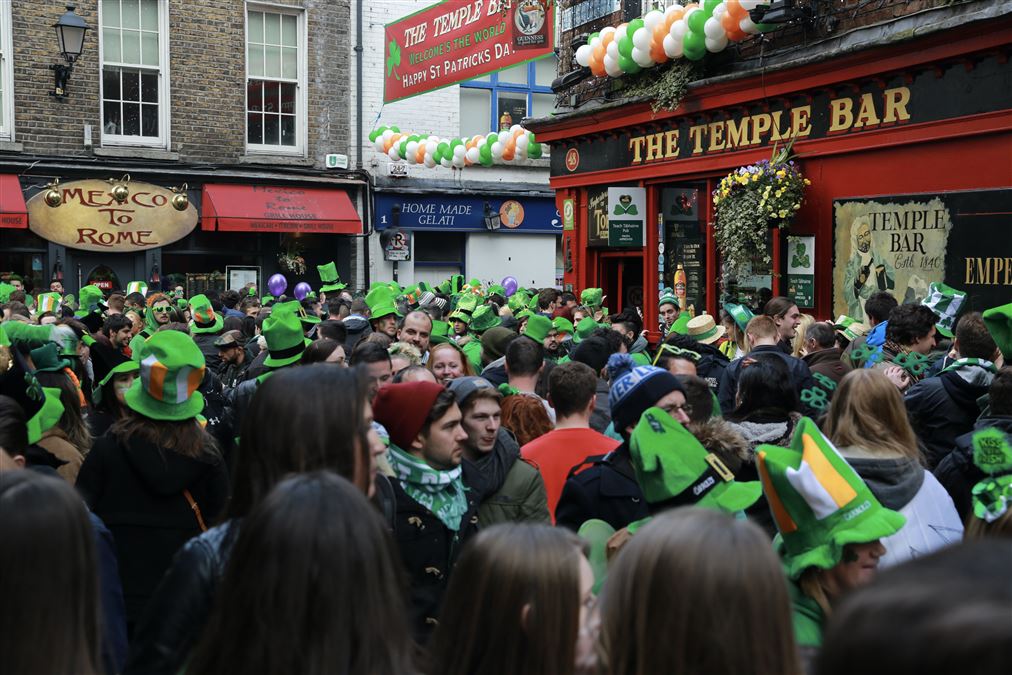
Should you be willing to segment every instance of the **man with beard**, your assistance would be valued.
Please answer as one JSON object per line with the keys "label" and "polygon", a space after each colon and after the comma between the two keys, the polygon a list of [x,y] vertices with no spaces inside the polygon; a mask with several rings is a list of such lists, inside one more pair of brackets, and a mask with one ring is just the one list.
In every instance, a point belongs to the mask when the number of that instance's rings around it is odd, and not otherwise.
{"label": "man with beard", "polygon": [[874,292],[895,289],[895,271],[884,257],[872,250],[871,227],[867,217],[861,217],[852,222],[852,255],[845,268],[843,289],[848,307],[848,315],[860,322],[865,319],[864,303]]}

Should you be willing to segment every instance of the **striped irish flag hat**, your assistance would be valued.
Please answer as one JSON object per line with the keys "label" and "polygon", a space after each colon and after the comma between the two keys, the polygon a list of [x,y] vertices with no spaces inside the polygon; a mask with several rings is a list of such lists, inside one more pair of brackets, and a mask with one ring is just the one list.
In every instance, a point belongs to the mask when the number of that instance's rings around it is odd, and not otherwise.
{"label": "striped irish flag hat", "polygon": [[146,341],[138,377],[124,396],[126,405],[134,411],[152,419],[178,421],[194,418],[203,410],[204,402],[202,394],[197,390],[203,379],[205,371],[205,359],[199,348],[187,334],[171,330],[157,332]]}
{"label": "striped irish flag hat", "polygon": [[934,312],[939,317],[935,327],[939,333],[948,338],[953,338],[953,329],[959,314],[966,299],[966,293],[939,282],[934,282],[929,285],[927,295],[921,303]]}
{"label": "striped irish flag hat", "polygon": [[126,294],[139,293],[146,295],[148,289],[148,285],[142,281],[129,281],[126,287]]}
{"label": "striped irish flag hat", "polygon": [[803,418],[796,429],[789,448],[761,444],[756,451],[756,459],[763,488],[783,545],[783,558],[790,578],[796,579],[810,566],[829,570],[842,560],[844,545],[868,543],[893,535],[907,522],[904,516],[881,505],[862,480],[809,418]]}
{"label": "striped irish flag hat", "polygon": [[61,300],[61,296],[57,293],[43,293],[38,295],[37,302],[37,313],[51,312],[55,313]]}

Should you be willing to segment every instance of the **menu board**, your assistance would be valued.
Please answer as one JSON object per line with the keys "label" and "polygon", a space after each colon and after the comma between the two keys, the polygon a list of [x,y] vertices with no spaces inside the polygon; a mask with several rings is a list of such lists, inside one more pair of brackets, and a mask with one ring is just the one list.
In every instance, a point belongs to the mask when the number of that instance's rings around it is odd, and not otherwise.
{"label": "menu board", "polygon": [[588,193],[588,246],[608,246],[608,195],[607,188],[589,188]]}
{"label": "menu board", "polygon": [[700,221],[698,205],[700,190],[696,188],[664,188],[661,196],[664,227],[664,262],[663,285],[674,289],[678,265],[682,265],[686,279],[686,308],[692,307],[696,313],[700,313],[706,308],[706,241],[704,224]]}

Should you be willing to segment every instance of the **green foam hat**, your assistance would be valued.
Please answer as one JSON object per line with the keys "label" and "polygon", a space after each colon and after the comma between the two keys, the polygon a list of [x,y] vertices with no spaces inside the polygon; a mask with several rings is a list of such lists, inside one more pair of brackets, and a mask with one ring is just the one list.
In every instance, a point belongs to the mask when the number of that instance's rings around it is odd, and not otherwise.
{"label": "green foam hat", "polygon": [[59,372],[73,365],[69,360],[61,358],[60,351],[60,346],[54,342],[50,342],[42,346],[31,350],[30,355],[35,368],[35,372]]}
{"label": "green foam hat", "polygon": [[157,332],[144,342],[144,353],[139,365],[139,376],[124,395],[125,404],[137,413],[156,420],[182,421],[194,418],[204,409],[204,397],[198,390],[205,375],[205,358],[190,336],[178,331],[170,330]]}
{"label": "green foam hat", "polygon": [[61,300],[61,296],[57,293],[50,292],[39,294],[37,301],[37,310],[39,313],[52,312],[56,312],[59,304]]}
{"label": "green foam hat", "polygon": [[125,290],[126,294],[139,293],[146,296],[148,289],[148,285],[142,281],[129,281]]}
{"label": "green foam hat", "polygon": [[732,473],[715,454],[709,453],[697,439],[666,411],[652,406],[642,414],[630,438],[630,452],[635,473],[646,500],[655,509],[691,505],[733,513],[743,511],[756,502],[763,492],[759,482],[736,482]]}
{"label": "green foam hat", "polygon": [[84,286],[80,290],[80,309],[75,313],[75,317],[82,318],[93,312],[103,310],[102,301],[104,298],[103,290],[96,285],[92,284]]}
{"label": "green foam hat", "polygon": [[1012,362],[1012,303],[985,310],[982,315],[983,320],[989,332],[1005,359],[1006,363]]}
{"label": "green foam hat", "polygon": [[692,318],[688,312],[682,312],[672,325],[670,331],[682,335],[688,335],[688,325]]}
{"label": "green foam hat", "polygon": [[9,302],[10,295],[17,289],[12,285],[8,283],[4,282],[0,282],[0,304]]}
{"label": "green foam hat", "polygon": [[533,294],[528,303],[527,308],[533,312],[537,312],[539,308],[538,307],[538,301],[539,297],[537,294]]}
{"label": "green foam hat", "polygon": [[953,288],[939,282],[934,282],[929,285],[927,295],[921,303],[933,311],[939,317],[936,328],[939,333],[948,338],[953,338],[953,328],[959,313],[966,299],[966,293]]}
{"label": "green foam hat", "polygon": [[564,333],[568,335],[573,336],[575,332],[574,324],[570,320],[560,316],[553,319],[552,324],[559,333]]}
{"label": "green foam hat", "polygon": [[66,294],[63,298],[63,302],[64,306],[72,309],[76,309],[76,297],[72,294]]}
{"label": "green foam hat", "polygon": [[399,315],[394,302],[396,295],[394,291],[386,284],[381,284],[371,289],[365,297],[365,301],[370,309],[370,320],[376,320],[391,315]]}
{"label": "green foam hat", "polygon": [[487,292],[488,295],[498,295],[504,297],[506,296],[505,288],[501,285],[497,284],[493,284],[488,287]]}
{"label": "green foam hat", "polygon": [[739,329],[743,332],[746,330],[747,325],[754,315],[750,309],[741,304],[735,303],[724,303],[723,308],[732,318]]}
{"label": "green foam hat", "polygon": [[1012,502],[1012,449],[1008,435],[1000,429],[992,427],[977,432],[972,436],[973,456],[973,464],[988,476],[971,489],[971,501],[975,517],[990,523],[1003,516]]}
{"label": "green foam hat", "polygon": [[458,297],[455,310],[449,316],[450,319],[463,321],[465,323],[469,324],[472,316],[478,305],[479,301],[479,297],[470,293],[465,293]]}
{"label": "green foam hat", "polygon": [[658,302],[658,308],[666,304],[671,304],[677,309],[680,307],[678,299],[674,294],[674,290],[669,287],[665,287],[661,293]]}
{"label": "green foam hat", "polygon": [[189,302],[189,306],[191,314],[190,328],[191,334],[212,334],[220,332],[223,326],[223,318],[214,311],[208,298],[203,294],[198,294],[191,298]]}
{"label": "green foam hat", "polygon": [[266,295],[261,297],[261,307],[268,307],[272,305],[275,301],[274,297],[270,295]]}
{"label": "green foam hat", "polygon": [[589,338],[600,325],[592,317],[588,316],[580,320],[575,327],[575,333],[573,338],[574,342],[578,343],[585,339]]}
{"label": "green foam hat", "polygon": [[320,293],[324,293],[342,290],[348,286],[341,282],[334,262],[330,262],[326,264],[317,266],[318,273],[321,281]]}
{"label": "green foam hat", "polygon": [[501,325],[502,321],[496,312],[489,306],[484,305],[475,309],[471,318],[470,329],[477,333],[482,333],[491,328]]}
{"label": "green foam hat", "polygon": [[305,338],[302,324],[295,312],[285,309],[281,311],[272,311],[271,315],[264,320],[262,332],[267,343],[268,355],[264,362],[265,367],[278,368],[290,365],[300,359],[306,347],[311,344],[311,340]]}
{"label": "green foam hat", "polygon": [[830,569],[842,561],[844,545],[868,543],[893,535],[905,525],[906,517],[882,506],[864,482],[845,460],[812,420],[806,417],[797,425],[789,448],[761,444],[756,450],[756,461],[765,494],[783,545],[783,558],[789,578],[797,579],[807,567]]}
{"label": "green foam hat", "polygon": [[312,326],[321,322],[321,318],[309,314],[298,300],[293,300],[275,304],[271,313],[284,312],[292,313],[297,316],[302,324],[305,330],[309,330]]}
{"label": "green foam hat", "polygon": [[64,412],[64,408],[61,399],[61,389],[53,387],[42,387],[44,399],[41,409],[27,421],[28,442],[35,445],[47,431],[51,429],[58,423]]}
{"label": "green foam hat", "polygon": [[547,338],[548,334],[553,328],[552,322],[549,318],[539,314],[534,314],[529,317],[521,334],[530,338],[536,341],[540,344]]}
{"label": "green foam hat", "polygon": [[527,307],[526,306],[529,298],[525,292],[517,290],[508,300],[507,304],[511,311],[515,314]]}
{"label": "green foam hat", "polygon": [[591,308],[599,308],[603,302],[603,289],[599,288],[588,288],[583,290],[580,297],[581,304]]}
{"label": "green foam hat", "polygon": [[445,321],[432,319],[432,330],[430,334],[430,344],[440,344],[450,341],[450,337],[451,328],[449,323]]}
{"label": "green foam hat", "polygon": [[840,315],[834,323],[834,330],[851,343],[859,337],[866,336],[870,330],[868,326],[847,315]]}

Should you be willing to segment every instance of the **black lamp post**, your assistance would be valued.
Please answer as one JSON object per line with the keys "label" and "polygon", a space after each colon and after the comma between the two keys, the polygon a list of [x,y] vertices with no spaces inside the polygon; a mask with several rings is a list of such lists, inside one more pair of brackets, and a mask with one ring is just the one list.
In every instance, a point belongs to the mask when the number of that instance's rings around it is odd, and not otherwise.
{"label": "black lamp post", "polygon": [[52,64],[48,67],[54,71],[54,91],[50,92],[50,95],[61,98],[66,98],[66,84],[73,69],[73,65],[82,53],[86,33],[89,27],[82,18],[75,13],[75,4],[69,2],[66,6],[67,11],[53,26],[56,30],[59,46],[59,50],[67,64]]}
{"label": "black lamp post", "polygon": [[499,230],[501,223],[501,218],[500,214],[492,209],[489,202],[484,202],[484,223],[487,229],[491,231]]}

